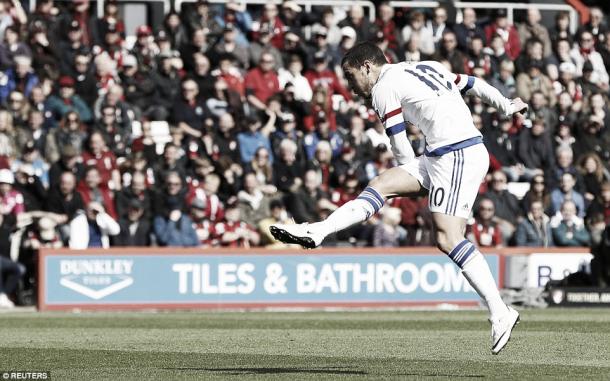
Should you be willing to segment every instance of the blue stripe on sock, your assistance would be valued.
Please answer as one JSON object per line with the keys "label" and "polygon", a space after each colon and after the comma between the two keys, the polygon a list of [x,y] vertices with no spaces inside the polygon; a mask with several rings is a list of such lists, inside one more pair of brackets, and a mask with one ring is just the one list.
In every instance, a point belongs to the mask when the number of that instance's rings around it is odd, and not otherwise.
{"label": "blue stripe on sock", "polygon": [[375,199],[370,197],[366,195],[362,195],[361,193],[361,195],[357,197],[357,199],[361,199],[367,201],[373,208],[376,214],[377,211],[378,212],[381,207]]}
{"label": "blue stripe on sock", "polygon": [[466,263],[468,259],[475,250],[475,248],[473,244],[468,251],[464,254],[462,256],[458,262],[458,266],[461,268],[463,268],[464,264]]}
{"label": "blue stripe on sock", "polygon": [[382,196],[373,188],[369,186],[367,186],[364,190],[363,192],[370,192],[382,205],[384,204],[384,200]]}
{"label": "blue stripe on sock", "polygon": [[465,239],[456,246],[448,255],[453,261],[454,258],[464,246],[465,245],[471,242]]}

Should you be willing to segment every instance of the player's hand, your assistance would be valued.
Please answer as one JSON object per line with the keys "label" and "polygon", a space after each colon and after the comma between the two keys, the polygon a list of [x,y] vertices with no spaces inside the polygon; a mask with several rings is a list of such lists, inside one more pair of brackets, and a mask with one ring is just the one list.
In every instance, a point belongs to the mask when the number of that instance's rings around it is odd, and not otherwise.
{"label": "player's hand", "polygon": [[517,112],[521,114],[525,114],[527,112],[528,108],[528,104],[524,102],[521,98],[515,98],[510,102],[513,104],[515,112]]}

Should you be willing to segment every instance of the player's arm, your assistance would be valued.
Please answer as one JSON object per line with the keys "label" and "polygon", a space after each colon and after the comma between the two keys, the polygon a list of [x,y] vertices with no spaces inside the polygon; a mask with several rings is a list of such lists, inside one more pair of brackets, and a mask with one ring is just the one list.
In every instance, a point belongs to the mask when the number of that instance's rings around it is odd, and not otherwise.
{"label": "player's arm", "polygon": [[503,113],[505,115],[509,116],[517,112],[524,113],[527,109],[528,105],[519,98],[512,99],[512,100],[505,97],[495,88],[482,79],[464,74],[454,74],[455,78],[454,83],[458,88],[462,94],[474,95],[480,98],[486,103],[492,106]]}
{"label": "player's arm", "polygon": [[376,89],[375,93],[372,100],[373,106],[383,125],[386,133],[390,140],[392,153],[400,165],[405,164],[414,158],[415,154],[407,137],[406,130],[406,122],[403,116],[401,103],[398,95],[393,89],[385,87]]}

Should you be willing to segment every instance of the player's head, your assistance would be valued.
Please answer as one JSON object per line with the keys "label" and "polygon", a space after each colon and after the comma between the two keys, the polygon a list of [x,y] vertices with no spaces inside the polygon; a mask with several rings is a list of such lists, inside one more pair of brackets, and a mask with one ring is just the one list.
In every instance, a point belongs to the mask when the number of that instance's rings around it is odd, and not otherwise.
{"label": "player's head", "polygon": [[375,44],[371,42],[363,42],[355,46],[348,51],[343,58],[341,65],[350,86],[353,91],[357,94],[364,97],[369,98],[373,87],[378,79],[381,67],[388,62],[382,50]]}

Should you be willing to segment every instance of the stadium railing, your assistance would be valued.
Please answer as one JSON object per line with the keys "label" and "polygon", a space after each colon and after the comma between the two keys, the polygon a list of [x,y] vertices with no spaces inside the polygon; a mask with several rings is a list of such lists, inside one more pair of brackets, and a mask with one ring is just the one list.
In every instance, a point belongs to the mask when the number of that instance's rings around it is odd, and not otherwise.
{"label": "stadium railing", "polygon": [[[524,10],[532,8],[536,8],[542,11],[568,11],[570,15],[570,27],[572,34],[576,31],[578,23],[578,13],[572,6],[565,4],[530,3],[493,2],[487,2],[483,3],[475,2],[454,2],[453,7],[460,9],[468,8],[479,9],[505,9],[507,12],[507,17],[510,23],[514,23],[514,10]],[[391,7],[398,8],[402,7],[417,8],[434,8],[439,6],[441,2],[435,1],[411,1],[398,0],[389,2]]]}

